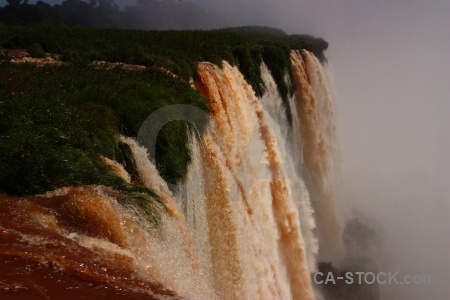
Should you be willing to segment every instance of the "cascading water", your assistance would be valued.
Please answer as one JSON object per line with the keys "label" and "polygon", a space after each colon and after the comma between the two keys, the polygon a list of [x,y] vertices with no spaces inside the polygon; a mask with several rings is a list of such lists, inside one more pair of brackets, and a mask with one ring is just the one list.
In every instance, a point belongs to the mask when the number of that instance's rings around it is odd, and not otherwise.
{"label": "cascading water", "polygon": [[[161,276],[170,282],[167,286],[175,285],[173,289],[179,292],[183,296],[187,296],[190,298],[203,298],[214,299],[215,296],[208,283],[209,281],[204,269],[199,270],[197,253],[194,250],[193,239],[193,235],[186,225],[185,219],[165,181],[161,178],[154,164],[148,159],[147,150],[137,144],[135,140],[128,138],[122,138],[121,140],[129,145],[133,154],[140,177],[147,187],[157,192],[161,198],[167,211],[168,216],[163,214],[161,217],[161,223],[158,227],[160,231],[158,236],[164,248],[159,249],[157,257],[148,257],[146,252],[141,254],[140,259],[146,259],[156,262],[161,268]],[[147,243],[154,244],[153,240]],[[152,252],[150,256],[155,255]],[[149,264],[153,267],[156,265]]]}
{"label": "cascading water", "polygon": [[[291,57],[298,92],[290,100],[293,128],[289,126],[285,107],[267,67],[262,63],[261,72],[266,88],[265,96],[258,100],[238,69],[223,61],[223,69],[208,63],[199,63],[196,87],[207,98],[211,100],[212,122],[203,137],[203,168],[207,170],[203,188],[206,196],[212,266],[216,290],[222,298],[282,298],[307,299],[313,297],[308,274],[315,270],[319,244],[313,232],[315,227],[313,207],[318,211],[319,235],[323,248],[322,257],[329,258],[340,251],[340,229],[333,203],[339,160],[338,146],[335,129],[332,98],[325,80],[323,67],[315,56],[305,51],[302,56],[299,52],[292,52]],[[310,185],[313,192],[312,207],[302,173],[309,173],[312,178]]]}
{"label": "cascading water", "polygon": [[211,101],[213,123],[202,138],[205,143],[204,164],[212,171],[205,183],[212,250],[212,258],[216,290],[223,298],[280,298],[311,299],[313,298],[306,252],[300,228],[298,213],[290,186],[288,170],[283,164],[280,148],[283,142],[281,134],[278,138],[271,126],[269,115],[265,112],[261,103],[236,67],[232,67],[224,61],[222,69],[208,63],[200,63],[196,87]]}
{"label": "cascading water", "polygon": [[[263,106],[270,116],[272,127],[276,133],[277,139],[283,143],[280,146],[281,154],[284,158],[283,165],[286,169],[293,196],[294,201],[297,205],[300,217],[301,229],[305,244],[308,265],[311,272],[316,270],[316,260],[318,252],[318,242],[313,233],[314,228],[316,227],[310,200],[309,194],[301,175],[302,163],[302,149],[299,147],[300,141],[298,114],[292,114],[292,127],[289,125],[286,112],[287,108],[283,105],[283,101],[279,93],[275,82],[264,62],[261,66],[261,73],[266,89],[266,91],[261,100]],[[291,105],[291,111],[295,111],[295,106]],[[289,99],[292,105],[295,99]]]}
{"label": "cascading water", "polygon": [[200,144],[194,132],[189,132],[189,142],[191,157],[191,162],[189,166],[187,175],[183,187],[177,196],[177,201],[184,209],[186,217],[187,225],[190,230],[194,235],[194,242],[195,252],[199,258],[200,266],[201,270],[206,273],[208,281],[211,277],[211,250],[208,237],[209,235],[209,230],[206,211],[206,199],[204,187],[204,183],[205,179],[203,169]]}
{"label": "cascading water", "polygon": [[[155,204],[150,208],[156,214],[154,223],[136,200],[106,187],[65,188],[34,198],[18,199],[1,195],[0,200],[9,204],[0,206],[0,257],[10,269],[32,266],[36,269],[34,286],[26,282],[10,283],[0,275],[0,289],[5,286],[15,292],[27,289],[33,295],[56,296],[67,287],[58,281],[62,274],[70,274],[62,281],[79,289],[82,296],[96,295],[91,282],[102,288],[103,297],[130,299],[315,299],[310,274],[315,271],[318,258],[332,258],[340,249],[340,226],[334,207],[336,179],[339,172],[339,155],[334,118],[333,104],[323,67],[311,53],[292,51],[291,58],[297,92],[284,104],[268,68],[262,62],[261,75],[267,91],[260,100],[238,69],[223,61],[222,68],[210,63],[199,63],[195,86],[210,102],[211,120],[202,136],[192,133],[190,141],[191,159],[187,175],[179,190],[172,192],[148,157],[147,151],[133,139],[121,137],[121,141],[130,147],[141,183],[158,194],[165,209]],[[117,162],[103,158],[104,162],[112,167],[129,183],[131,178]],[[292,120],[288,121],[285,105],[289,105]],[[44,274],[47,281],[38,281]]]}
{"label": "cascading water", "polygon": [[291,51],[291,58],[295,82],[297,86],[295,98],[296,111],[301,124],[301,141],[305,166],[304,178],[311,178],[309,186],[313,204],[320,243],[320,258],[324,260],[332,260],[339,256],[342,251],[340,223],[336,214],[334,201],[336,184],[339,172],[339,155],[334,112],[332,97],[326,82],[322,65],[314,55],[306,51],[301,54],[297,51]]}

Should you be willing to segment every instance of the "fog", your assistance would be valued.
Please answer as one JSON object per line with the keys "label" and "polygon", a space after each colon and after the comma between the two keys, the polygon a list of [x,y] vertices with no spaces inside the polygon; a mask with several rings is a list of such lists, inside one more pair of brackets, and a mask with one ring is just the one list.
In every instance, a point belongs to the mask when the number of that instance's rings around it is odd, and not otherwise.
{"label": "fog", "polygon": [[337,97],[339,134],[342,148],[344,188],[340,196],[349,206],[358,209],[366,216],[358,216],[383,231],[383,251],[378,261],[379,271],[398,272],[403,275],[434,275],[437,279],[436,285],[389,285],[381,286],[382,299],[404,300],[419,299],[450,299],[449,281],[450,263],[450,223],[448,215],[450,211],[450,163],[447,156],[450,152],[450,40],[450,1],[357,1],[347,0],[331,1],[198,1],[193,1],[205,9],[220,11],[225,26],[250,25],[265,25],[278,27],[290,33],[308,33],[325,38],[331,44],[326,53],[333,71]]}

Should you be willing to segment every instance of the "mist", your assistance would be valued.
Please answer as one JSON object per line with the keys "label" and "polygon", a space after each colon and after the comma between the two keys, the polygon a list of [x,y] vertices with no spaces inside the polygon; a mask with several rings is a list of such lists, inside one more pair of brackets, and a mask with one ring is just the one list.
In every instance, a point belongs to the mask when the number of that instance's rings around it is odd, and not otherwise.
{"label": "mist", "polygon": [[261,25],[278,27],[289,33],[306,33],[322,37],[330,43],[326,55],[333,70],[338,110],[338,127],[342,151],[344,187],[340,193],[340,200],[346,202],[351,211],[345,216],[349,219],[355,216],[375,229],[381,237],[380,251],[375,258],[379,271],[394,272],[405,275],[436,275],[436,285],[381,285],[381,299],[397,300],[424,299],[450,299],[448,284],[450,277],[450,242],[449,229],[450,195],[449,180],[450,163],[447,156],[450,152],[450,90],[448,81],[450,77],[450,36],[448,32],[450,25],[450,1],[330,1],[203,1],[192,1],[206,10],[221,12],[226,26]]}

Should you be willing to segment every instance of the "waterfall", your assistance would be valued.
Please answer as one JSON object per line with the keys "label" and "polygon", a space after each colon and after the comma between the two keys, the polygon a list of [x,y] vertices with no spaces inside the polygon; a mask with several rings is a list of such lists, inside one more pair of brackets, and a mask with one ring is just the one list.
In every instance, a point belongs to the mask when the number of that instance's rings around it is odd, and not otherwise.
{"label": "waterfall", "polygon": [[[266,91],[262,97],[261,102],[268,114],[268,118],[271,122],[271,126],[276,134],[277,140],[281,141],[280,145],[281,155],[284,157],[283,166],[286,170],[294,200],[299,211],[302,235],[304,239],[308,265],[311,272],[316,271],[316,262],[318,251],[318,242],[316,237],[313,233],[315,226],[314,213],[311,205],[309,193],[306,187],[301,174],[302,164],[302,154],[299,130],[299,121],[297,113],[292,115],[292,128],[288,122],[286,108],[279,93],[275,82],[269,70],[263,62],[261,68],[261,75],[266,88]],[[289,100],[292,105],[295,99],[292,97]],[[295,111],[293,104],[289,109]]]}
{"label": "waterfall", "polygon": [[305,244],[301,233],[299,216],[291,188],[288,168],[284,166],[281,148],[283,143],[282,136],[278,137],[272,127],[269,114],[265,111],[260,101],[237,68],[223,62],[223,69],[209,63],[199,63],[196,87],[211,101],[212,117],[213,121],[203,136],[204,148],[203,154],[205,167],[210,170],[205,182],[208,220],[212,253],[212,267],[214,274],[215,286],[220,296],[227,299],[240,298],[282,299],[286,298],[305,299],[313,299]]}
{"label": "waterfall", "polygon": [[334,203],[336,184],[339,173],[339,155],[333,103],[331,94],[328,87],[323,67],[314,55],[306,51],[301,52],[291,51],[291,58],[295,82],[297,86],[295,98],[296,112],[301,124],[301,142],[303,150],[303,158],[306,166],[304,174],[305,179],[311,178],[309,186],[311,192],[320,243],[320,258],[324,260],[333,260],[342,253],[341,234],[341,229]]}
{"label": "waterfall", "polygon": [[211,268],[216,290],[222,298],[251,298],[255,295],[259,298],[286,298],[305,299],[314,298],[309,278],[309,273],[315,271],[319,245],[314,231],[317,226],[321,249],[321,259],[335,258],[341,249],[339,223],[334,207],[336,180],[339,174],[339,154],[337,142],[333,101],[325,76],[325,69],[313,55],[305,51],[303,55],[298,52],[292,52],[291,57],[297,92],[289,100],[292,117],[292,128],[287,119],[286,108],[268,68],[262,62],[261,73],[266,90],[262,98],[258,99],[237,68],[223,62],[222,68],[208,63],[200,63],[198,67],[198,78],[194,85],[205,97],[211,100],[212,121],[202,139],[202,168],[204,172],[202,188],[205,194],[211,252]]}
{"label": "waterfall", "polygon": [[[0,219],[0,258],[19,257],[24,264],[32,262],[65,272],[78,278],[74,285],[85,289],[88,296],[90,282],[115,290],[111,295],[123,294],[144,299],[316,299],[310,273],[316,271],[318,261],[334,259],[342,250],[340,224],[335,202],[337,182],[340,170],[334,107],[326,68],[309,52],[292,51],[290,55],[296,92],[284,101],[267,66],[261,62],[261,75],[265,88],[263,96],[259,99],[237,67],[223,61],[221,67],[207,62],[199,63],[193,87],[210,100],[210,121],[202,135],[189,128],[190,164],[185,178],[176,189],[166,183],[149,157],[147,150],[132,138],[118,137],[131,148],[140,183],[157,194],[162,205],[146,200],[156,222],[153,222],[140,201],[127,194],[103,186],[67,187],[33,198],[14,198],[1,195]],[[101,157],[103,161],[131,186],[132,180],[122,165],[112,159]],[[55,270],[48,278],[59,278]],[[291,80],[287,69],[285,80]]]}
{"label": "waterfall", "polygon": [[201,145],[198,140],[195,132],[189,131],[189,147],[191,155],[191,162],[188,169],[187,175],[179,195],[177,195],[177,202],[184,206],[185,215],[188,228],[194,235],[194,241],[195,253],[199,256],[200,269],[204,271],[208,282],[211,277],[211,259],[210,255],[211,251],[209,240],[209,229],[206,214],[206,199],[204,187],[204,174],[201,153]]}
{"label": "waterfall", "polygon": [[[216,298],[209,286],[209,281],[207,275],[208,269],[199,268],[197,253],[194,249],[193,235],[192,232],[200,232],[189,230],[185,220],[185,216],[181,213],[175,197],[169,189],[166,182],[161,178],[154,164],[149,160],[147,150],[138,144],[134,139],[122,137],[121,140],[130,146],[132,152],[135,160],[139,175],[145,186],[157,192],[161,198],[167,211],[167,215],[162,215],[161,225],[159,223],[159,238],[164,248],[159,249],[157,256],[164,256],[162,257],[151,257],[162,267],[161,276],[171,281],[169,281],[174,288],[180,295],[195,299],[202,299],[205,298],[212,299]],[[155,264],[151,264],[151,267],[156,268]],[[150,240],[149,243],[155,243]]]}

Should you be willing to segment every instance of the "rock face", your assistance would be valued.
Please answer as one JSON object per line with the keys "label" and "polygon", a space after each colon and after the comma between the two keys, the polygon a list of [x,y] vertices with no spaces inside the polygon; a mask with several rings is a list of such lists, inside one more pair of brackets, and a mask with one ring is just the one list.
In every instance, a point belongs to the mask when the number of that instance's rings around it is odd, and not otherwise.
{"label": "rock face", "polygon": [[11,63],[21,64],[25,63],[34,64],[38,67],[43,67],[47,65],[60,66],[64,66],[68,65],[68,63],[60,61],[60,60],[54,58],[49,55],[49,56],[42,58],[38,58],[24,57],[21,59],[13,59],[12,58]]}
{"label": "rock face", "polygon": [[28,49],[0,49],[0,54],[5,56],[8,55],[15,59],[22,59],[28,56]]}
{"label": "rock face", "polygon": [[27,63],[34,64],[38,67],[42,67],[46,65],[63,66],[68,65],[68,63],[61,61],[62,55],[60,54],[56,54],[46,53],[44,57],[40,58],[36,58],[30,57],[30,54],[28,53],[28,49],[0,49],[0,63],[4,59],[9,58],[11,63],[20,64]]}
{"label": "rock face", "polygon": [[97,69],[102,69],[111,70],[115,68],[120,68],[125,70],[136,71],[143,71],[147,69],[147,67],[142,65],[131,64],[121,63],[117,62],[113,63],[105,61],[93,61],[90,65]]}
{"label": "rock face", "polygon": [[[40,58],[30,57],[30,54],[28,53],[28,49],[0,49],[0,62],[7,57],[9,57],[11,63],[20,64],[27,63],[36,65],[38,67],[42,67],[46,65],[61,66],[66,66],[70,64],[62,61],[63,55],[59,54],[46,53],[44,58]],[[102,69],[111,70],[117,68],[130,71],[146,71],[149,67],[143,65],[133,64],[128,64],[120,62],[94,61],[90,65],[97,69]],[[174,78],[178,78],[180,77],[169,70],[162,67],[153,67],[153,68],[162,72],[168,76]]]}

